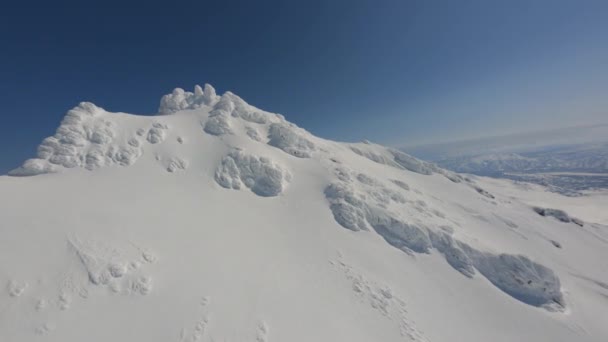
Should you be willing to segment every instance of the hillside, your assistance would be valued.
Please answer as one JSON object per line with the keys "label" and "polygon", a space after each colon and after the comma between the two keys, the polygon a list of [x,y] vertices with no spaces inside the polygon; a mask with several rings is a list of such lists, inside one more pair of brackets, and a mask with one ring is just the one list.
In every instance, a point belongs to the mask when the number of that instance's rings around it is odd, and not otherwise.
{"label": "hillside", "polygon": [[0,179],[0,284],[7,284],[0,288],[0,341],[177,341],[292,341],[606,341],[608,335],[604,319],[608,314],[608,221],[606,196],[567,198],[534,186],[524,187],[508,181],[462,176],[397,150],[371,143],[342,143],[321,139],[287,121],[283,116],[258,109],[229,91],[220,96],[207,84],[190,92],[178,89],[162,98],[157,117],[109,112],[91,103],[82,103],[68,112],[54,135],[43,140],[36,156]]}

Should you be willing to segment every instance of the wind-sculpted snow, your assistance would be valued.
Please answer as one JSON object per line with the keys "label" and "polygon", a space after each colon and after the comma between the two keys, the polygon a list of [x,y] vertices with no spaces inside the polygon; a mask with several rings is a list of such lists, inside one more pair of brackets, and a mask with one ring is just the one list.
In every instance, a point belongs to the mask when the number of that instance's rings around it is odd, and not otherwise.
{"label": "wind-sculpted snow", "polygon": [[560,280],[551,269],[534,262],[522,255],[511,255],[505,254],[495,255],[488,253],[477,251],[467,246],[465,246],[469,255],[473,260],[475,267],[491,282],[500,289],[515,298],[527,304],[535,306],[541,306],[551,309],[559,309],[564,306],[563,295],[562,297]]}
{"label": "wind-sculpted snow", "polygon": [[230,122],[230,116],[236,107],[234,102],[235,98],[227,93],[222,96],[214,107],[209,113],[209,117],[204,126],[204,131],[209,134],[214,135],[232,134],[233,132]]}
{"label": "wind-sculpted snow", "polygon": [[367,208],[365,203],[358,198],[353,189],[348,187],[344,184],[340,183],[335,183],[328,186],[325,190],[325,195],[330,203],[330,208],[336,221],[344,227],[354,231],[363,230],[368,230],[368,226],[366,220],[366,212]]}
{"label": "wind-sculpted snow", "polygon": [[538,214],[544,217],[550,216],[562,222],[567,223],[571,222],[576,224],[582,227],[585,224],[580,219],[574,218],[568,215],[565,211],[557,209],[544,208],[538,207],[533,207],[533,210]]}
{"label": "wind-sculpted snow", "polygon": [[[490,341],[499,333],[504,341],[605,341],[608,288],[604,268],[608,238],[603,197],[563,198],[537,187],[453,173],[393,149],[370,143],[339,143],[318,138],[275,114],[255,108],[228,91],[219,98],[213,90],[196,87],[192,93],[177,90],[162,99],[162,116],[144,116],[109,112],[85,102],[68,113],[55,134],[43,141],[36,157],[25,161],[15,176],[58,172],[31,178],[0,177],[2,200],[0,214],[0,341],[107,341],[127,336],[136,341],[353,341]],[[550,315],[536,308],[559,311]],[[138,318],[125,325],[125,316]],[[450,320],[449,328],[436,323]],[[138,247],[141,242],[156,252]]]}
{"label": "wind-sculpted snow", "polygon": [[[553,271],[522,256],[503,254],[497,255],[487,252],[482,252],[453,238],[453,231],[444,215],[434,215],[448,224],[442,226],[422,223],[406,213],[433,213],[438,211],[420,200],[407,198],[398,191],[388,187],[378,180],[364,174],[356,174],[343,168],[339,168],[334,172],[339,180],[326,187],[325,194],[336,222],[346,228],[354,231],[373,230],[392,246],[412,255],[416,253],[429,253],[433,248],[441,253],[453,268],[468,277],[473,277],[476,269],[496,286],[514,298],[530,305],[546,307],[552,309],[554,305],[563,306],[560,283]],[[401,180],[391,181],[402,190],[409,189]]]}
{"label": "wind-sculpted snow", "polygon": [[172,173],[181,170],[185,170],[188,166],[188,161],[185,160],[177,157],[175,157],[171,159],[167,168],[167,171]]}
{"label": "wind-sculpted snow", "polygon": [[22,166],[9,172],[9,175],[16,176],[33,176],[41,174],[57,172],[58,169],[57,166],[50,163],[46,159],[33,158],[25,161]]}
{"label": "wind-sculpted snow", "polygon": [[222,95],[209,113],[209,118],[204,124],[204,131],[212,135],[234,134],[232,118],[239,118],[245,121],[257,124],[268,124],[275,116],[275,120],[281,119],[278,115],[274,115],[260,110],[248,104],[238,96],[229,91]]}
{"label": "wind-sculpted snow", "polygon": [[429,230],[429,236],[432,242],[433,247],[443,254],[447,262],[455,269],[468,277],[472,277],[475,273],[473,262],[464,250],[460,246],[458,242],[454,240],[450,233],[443,231],[439,231]]}
{"label": "wind-sculpted snow", "polygon": [[426,175],[432,174],[436,167],[429,163],[420,160],[402,152],[394,149],[387,148],[377,145],[369,143],[351,145],[350,147],[353,152],[359,155],[369,159],[377,163],[408,170],[414,172]]}
{"label": "wind-sculpted snow", "polygon": [[368,223],[373,227],[375,231],[383,237],[389,244],[406,252],[428,253],[432,245],[426,228],[416,224],[408,223],[386,210],[379,208],[370,208],[367,217]]}
{"label": "wind-sculpted snow", "polygon": [[312,154],[316,149],[315,145],[310,140],[306,138],[307,132],[302,129],[287,123],[274,123],[270,125],[268,135],[269,140],[268,144],[278,148],[293,156],[301,158],[310,158]]}
{"label": "wind-sculpted snow", "polygon": [[350,148],[354,153],[377,163],[397,168],[406,170],[425,175],[430,175],[434,173],[439,173],[455,183],[459,183],[463,181],[463,177],[453,172],[440,168],[433,164],[418,159],[412,156],[398,150],[381,146],[367,142],[362,144],[351,144]]}
{"label": "wind-sculpted snow", "polygon": [[[131,165],[141,156],[142,152],[139,141],[134,138],[127,143],[117,143],[117,127],[113,121],[104,118],[105,111],[91,103],[83,102],[68,112],[54,135],[45,139],[38,148],[38,158],[28,160],[19,168],[10,172],[11,175],[20,176],[27,176],[58,171],[61,168],[68,168],[81,167],[91,170],[101,167],[115,164],[123,166]],[[147,140],[160,142],[163,134],[153,131],[158,128],[153,127]]]}
{"label": "wind-sculpted snow", "polygon": [[389,210],[389,206],[407,203],[405,197],[398,192],[385,186],[378,181],[365,174],[357,174],[354,178],[348,170],[340,168],[335,171],[341,181],[329,185],[325,190],[326,197],[330,203],[330,208],[337,222],[346,228],[356,231],[361,230],[369,230],[370,226],[389,243],[394,246],[407,252],[413,251],[418,252],[428,252],[431,244],[426,230],[413,223],[407,223],[398,218],[397,214]]}
{"label": "wind-sculpted snow", "polygon": [[225,188],[238,190],[242,188],[243,184],[253,192],[260,196],[267,197],[276,196],[284,190],[291,177],[288,171],[264,157],[258,157],[246,154],[238,150],[230,153],[222,159],[221,164],[216,171],[215,178],[218,184]]}
{"label": "wind-sculpted snow", "polygon": [[210,106],[217,101],[218,97],[214,88],[210,84],[205,84],[204,89],[197,85],[195,87],[193,92],[187,92],[180,88],[175,88],[171,94],[164,95],[161,99],[159,110],[159,114],[169,114],[183,110],[199,108],[204,105]]}
{"label": "wind-sculpted snow", "polygon": [[147,141],[152,144],[155,144],[160,143],[164,141],[166,137],[166,132],[168,128],[168,126],[167,125],[156,122],[155,122],[149,130],[147,136]]}
{"label": "wind-sculpted snow", "polygon": [[251,138],[251,139],[255,141],[260,142],[262,141],[262,139],[259,133],[255,128],[247,126],[246,129],[245,127],[247,136]]}

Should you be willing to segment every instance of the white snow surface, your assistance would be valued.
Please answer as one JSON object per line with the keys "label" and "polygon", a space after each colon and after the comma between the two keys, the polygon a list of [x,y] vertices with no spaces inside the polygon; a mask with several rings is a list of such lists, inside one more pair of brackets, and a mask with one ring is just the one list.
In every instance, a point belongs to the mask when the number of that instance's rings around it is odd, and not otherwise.
{"label": "white snow surface", "polygon": [[0,179],[0,341],[176,341],[259,341],[608,341],[608,196],[604,193],[568,199],[537,186],[456,174],[391,148],[369,143],[341,143],[318,138],[277,115],[255,108],[231,92],[218,96],[210,85],[188,92],[178,88],[162,98],[157,117],[108,112],[90,103],[82,103],[68,112],[54,135],[43,140],[36,156]]}

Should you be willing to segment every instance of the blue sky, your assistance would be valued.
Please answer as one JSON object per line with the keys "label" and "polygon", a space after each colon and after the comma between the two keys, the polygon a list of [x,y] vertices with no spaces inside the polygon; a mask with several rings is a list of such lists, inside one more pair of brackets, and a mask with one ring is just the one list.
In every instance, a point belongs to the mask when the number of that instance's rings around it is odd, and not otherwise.
{"label": "blue sky", "polygon": [[579,0],[491,1],[409,0],[250,1],[183,1],[178,3],[121,1],[58,1],[6,2],[0,9],[0,95],[3,123],[0,138],[0,174],[33,155],[41,139],[52,134],[66,111],[82,100],[91,101],[108,110],[153,115],[161,96],[177,86],[190,89],[195,84],[209,82],[221,93],[229,89],[260,108],[284,114],[290,120],[322,137],[347,141],[365,139],[401,146],[608,121],[608,1]]}

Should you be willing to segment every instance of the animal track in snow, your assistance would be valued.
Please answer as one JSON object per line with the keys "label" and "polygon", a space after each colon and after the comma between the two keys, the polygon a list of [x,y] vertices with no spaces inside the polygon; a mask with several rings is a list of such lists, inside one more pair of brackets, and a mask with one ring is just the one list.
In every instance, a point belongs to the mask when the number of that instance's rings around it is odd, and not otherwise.
{"label": "animal track in snow", "polygon": [[421,331],[416,328],[415,322],[408,317],[407,307],[405,301],[395,294],[389,286],[379,284],[367,278],[351,266],[345,263],[340,256],[336,262],[329,262],[336,267],[351,283],[353,292],[361,299],[363,303],[367,303],[370,307],[386,318],[394,322],[398,322],[398,328],[402,336],[410,341],[423,342],[428,342],[428,340]]}
{"label": "animal track in snow", "polygon": [[168,172],[173,173],[180,170],[184,170],[188,167],[188,163],[187,161],[177,157],[173,157],[175,158],[172,158],[168,165],[167,170]]}
{"label": "animal track in snow", "polygon": [[258,322],[256,337],[256,342],[268,342],[268,334],[269,330],[267,324],[263,321]]}
{"label": "animal track in snow", "polygon": [[10,280],[7,285],[7,289],[10,296],[13,297],[19,297],[24,293],[28,286],[28,284],[26,281],[22,281]]}
{"label": "animal track in snow", "polygon": [[[209,329],[209,325],[211,318],[211,314],[209,309],[210,301],[210,297],[205,296],[200,299],[197,317],[193,322],[186,324],[189,326],[180,329],[178,342],[197,342],[208,341],[212,342],[219,341],[233,341],[230,339],[222,338],[213,335],[213,334]],[[269,325],[263,320],[258,320],[255,327],[255,330],[251,339],[246,339],[254,342],[269,342],[268,336],[269,332]],[[237,342],[241,341],[243,339],[234,341]]]}
{"label": "animal track in snow", "polygon": [[191,331],[185,328],[181,329],[179,342],[195,342],[200,341],[204,336],[206,332],[209,321],[209,315],[207,306],[209,305],[210,299],[207,295],[201,299],[200,304],[200,312],[199,317],[195,323]]}
{"label": "animal track in snow", "polygon": [[[83,240],[72,236],[69,240],[69,244],[86,270],[88,281],[75,281],[69,277],[69,286],[65,286],[62,296],[69,297],[71,293],[77,292],[83,298],[87,298],[89,284],[106,287],[113,293],[122,294],[135,294],[146,295],[151,292],[153,282],[151,277],[140,273],[141,263],[152,263],[156,261],[156,257],[150,251],[143,249],[132,243],[115,243],[113,247],[110,243],[97,240]],[[60,306],[69,306],[69,300],[60,298]]]}
{"label": "animal track in snow", "polygon": [[[420,199],[405,199],[403,195],[385,186],[381,182],[363,174],[356,174],[344,168],[338,168],[335,173],[339,181],[332,183],[326,187],[325,194],[336,222],[348,229],[355,231],[372,229],[391,245],[413,256],[417,253],[429,253],[434,249],[441,253],[453,268],[468,277],[473,277],[476,269],[494,285],[514,298],[530,305],[542,307],[554,311],[563,309],[563,298],[559,279],[552,270],[521,255],[499,254],[481,251],[455,239],[443,228],[451,226],[451,221],[428,204]],[[421,214],[427,218],[424,222],[417,218]],[[473,217],[475,212],[469,212]]]}
{"label": "animal track in snow", "polygon": [[39,299],[37,302],[35,307],[36,311],[40,311],[44,310],[47,306],[48,305],[47,300],[43,299]]}
{"label": "animal track in snow", "polygon": [[43,324],[35,329],[36,334],[41,335],[46,335],[53,331],[55,329],[55,325],[47,322],[48,323]]}
{"label": "animal track in snow", "polygon": [[70,306],[72,301],[72,296],[67,293],[64,292],[59,295],[59,299],[58,301],[59,307],[61,310],[65,310],[69,309]]}

